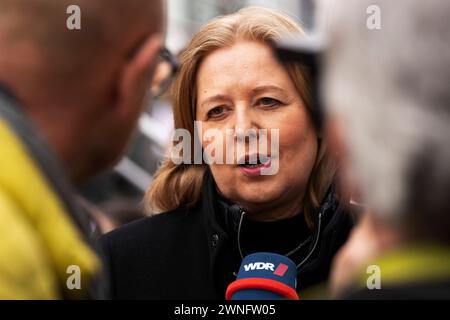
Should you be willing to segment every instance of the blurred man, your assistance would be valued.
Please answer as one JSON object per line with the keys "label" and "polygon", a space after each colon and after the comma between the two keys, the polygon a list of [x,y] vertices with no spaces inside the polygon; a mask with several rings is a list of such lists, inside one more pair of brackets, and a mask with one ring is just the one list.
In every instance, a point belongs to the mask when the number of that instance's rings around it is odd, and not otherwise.
{"label": "blurred man", "polygon": [[[152,76],[154,64],[161,48],[163,33],[163,2],[152,0],[0,0],[0,242],[0,298],[25,299],[76,298],[98,297],[90,281],[100,269],[100,262],[88,244],[90,219],[81,212],[74,200],[70,182],[79,183],[115,163],[123,152],[143,107],[143,101]],[[76,4],[79,9],[79,29],[70,30],[66,21],[70,18],[68,7]]]}
{"label": "blurred man", "polygon": [[381,0],[346,0],[335,6],[336,14],[331,26],[329,49],[326,59],[325,89],[330,120],[330,139],[342,162],[346,186],[358,191],[369,210],[336,260],[332,277],[332,289],[337,296],[355,298],[450,298],[450,150],[449,146],[450,136],[450,2],[443,0],[420,1],[400,0],[395,1]]}

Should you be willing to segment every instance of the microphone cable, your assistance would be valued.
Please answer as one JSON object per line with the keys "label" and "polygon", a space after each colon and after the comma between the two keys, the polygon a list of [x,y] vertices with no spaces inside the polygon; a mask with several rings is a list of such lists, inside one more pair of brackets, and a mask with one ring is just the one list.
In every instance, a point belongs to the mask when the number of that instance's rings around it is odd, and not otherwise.
{"label": "microphone cable", "polygon": [[[309,253],[306,256],[300,263],[296,265],[297,270],[309,259],[315,250],[319,241],[321,232],[322,212],[319,212],[318,219],[317,235],[313,246]],[[244,216],[247,213],[241,207],[240,212],[241,210],[241,215],[238,226],[237,236],[237,240],[238,248],[241,258],[242,259],[244,259],[244,255],[242,251],[241,242],[241,232]],[[308,243],[310,238],[309,238],[303,242],[284,256],[288,257],[290,256],[299,250],[307,243]]]}

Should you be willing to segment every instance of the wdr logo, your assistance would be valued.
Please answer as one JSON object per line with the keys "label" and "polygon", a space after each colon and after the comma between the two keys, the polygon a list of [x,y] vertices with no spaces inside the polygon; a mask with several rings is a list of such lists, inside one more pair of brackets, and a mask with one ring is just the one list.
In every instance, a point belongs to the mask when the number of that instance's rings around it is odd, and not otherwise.
{"label": "wdr logo", "polygon": [[271,263],[261,262],[257,262],[253,263],[250,263],[244,266],[245,273],[246,272],[257,270],[264,270],[271,271],[276,275],[281,277],[285,275],[286,271],[288,270],[288,266],[282,263],[281,262],[275,270],[275,265]]}

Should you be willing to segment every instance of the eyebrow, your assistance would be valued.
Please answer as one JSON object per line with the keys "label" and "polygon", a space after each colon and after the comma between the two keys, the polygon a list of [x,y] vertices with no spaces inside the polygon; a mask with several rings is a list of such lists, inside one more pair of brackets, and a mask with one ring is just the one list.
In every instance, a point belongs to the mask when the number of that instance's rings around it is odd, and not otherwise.
{"label": "eyebrow", "polygon": [[216,102],[222,102],[230,99],[229,98],[227,95],[219,94],[215,94],[217,95],[214,95],[205,99],[201,104],[200,106],[203,106],[209,103]]}
{"label": "eyebrow", "polygon": [[[262,85],[264,86],[259,86],[251,90],[252,94],[255,95],[268,91],[276,91],[283,94],[286,94],[286,91],[279,87],[272,85]],[[217,102],[221,102],[225,101],[230,100],[228,96],[223,94],[217,94],[212,96],[205,99],[200,105],[202,107],[209,103]]]}
{"label": "eyebrow", "polygon": [[286,94],[286,91],[279,87],[272,85],[265,85],[257,87],[252,90],[252,93],[256,95],[266,91],[277,91],[281,93]]}

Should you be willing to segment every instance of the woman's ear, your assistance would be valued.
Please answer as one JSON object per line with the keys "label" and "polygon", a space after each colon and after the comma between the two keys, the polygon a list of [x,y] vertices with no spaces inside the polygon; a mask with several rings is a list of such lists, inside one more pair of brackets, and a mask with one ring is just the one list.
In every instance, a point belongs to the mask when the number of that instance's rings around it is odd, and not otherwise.
{"label": "woman's ear", "polygon": [[150,87],[151,80],[155,70],[157,59],[162,47],[162,36],[159,34],[153,34],[148,37],[134,54],[129,58],[121,69],[118,87],[117,108],[121,116],[126,116],[131,113],[134,113],[141,110],[144,99],[147,92]]}

